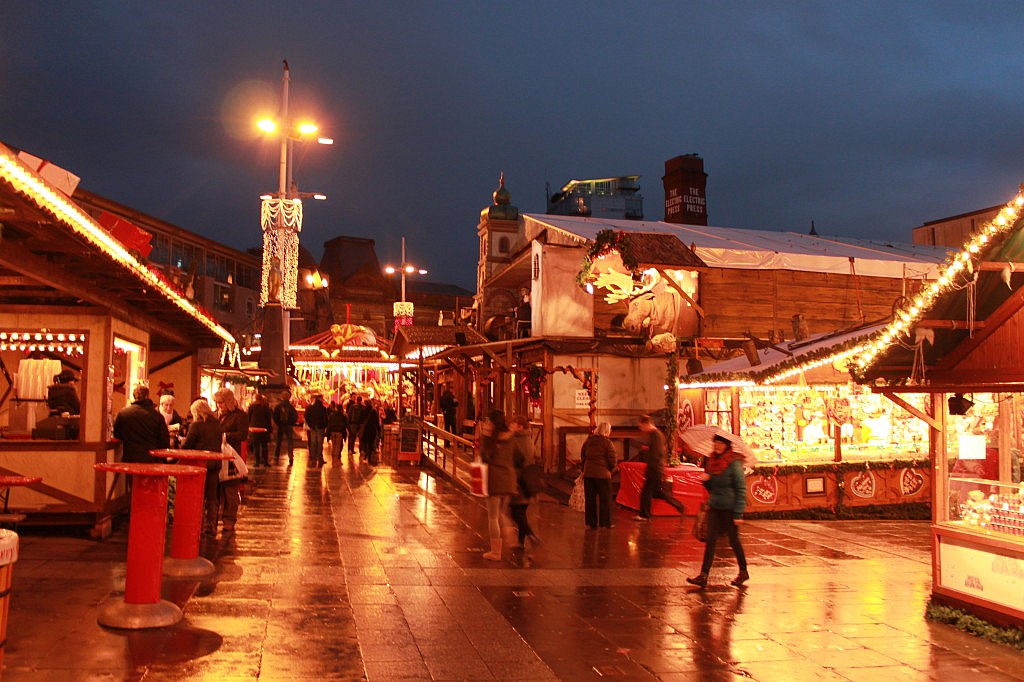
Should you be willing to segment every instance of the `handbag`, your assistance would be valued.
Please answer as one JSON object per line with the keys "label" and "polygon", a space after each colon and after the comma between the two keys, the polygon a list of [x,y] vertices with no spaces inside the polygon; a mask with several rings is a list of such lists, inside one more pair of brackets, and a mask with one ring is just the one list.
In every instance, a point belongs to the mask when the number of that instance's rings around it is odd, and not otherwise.
{"label": "handbag", "polygon": [[709,506],[707,502],[701,504],[697,513],[692,532],[694,538],[703,543],[707,541],[707,517]]}
{"label": "handbag", "polygon": [[221,450],[223,454],[232,456],[232,460],[223,460],[221,463],[221,469],[218,476],[219,481],[239,480],[246,478],[248,474],[248,469],[246,463],[236,450],[224,438]]}
{"label": "handbag", "polygon": [[581,512],[585,512],[585,498],[583,476],[581,473],[580,475],[576,480],[568,503],[570,508],[574,511]]}
{"label": "handbag", "polygon": [[488,497],[488,465],[478,459],[470,463],[470,491],[472,495],[479,497]]}
{"label": "handbag", "polygon": [[530,464],[523,468],[520,478],[520,485],[524,497],[531,498],[536,496],[541,492],[543,485],[542,467],[537,464]]}

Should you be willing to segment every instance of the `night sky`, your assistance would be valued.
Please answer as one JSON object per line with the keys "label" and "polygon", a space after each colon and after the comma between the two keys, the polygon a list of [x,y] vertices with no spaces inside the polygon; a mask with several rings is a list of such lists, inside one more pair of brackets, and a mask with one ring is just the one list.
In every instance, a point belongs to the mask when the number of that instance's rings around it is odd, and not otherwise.
{"label": "night sky", "polygon": [[241,249],[259,244],[259,193],[277,190],[277,145],[255,135],[255,114],[276,110],[283,57],[292,65],[292,113],[307,112],[337,144],[297,148],[295,176],[301,190],[326,192],[329,201],[307,203],[303,243],[319,257],[322,242],[340,234],[374,237],[382,260],[397,259],[400,235],[409,237],[409,258],[439,279],[474,288],[477,222],[503,169],[514,201],[523,212],[544,212],[546,181],[556,189],[572,178],[641,174],[646,218],[662,219],[662,163],[677,154],[699,152],[709,173],[708,208],[712,225],[805,232],[813,218],[819,233],[910,241],[910,229],[928,220],[1001,203],[1024,181],[1023,18],[1016,2],[747,3],[719,2],[437,2],[40,2],[4,0],[0,22],[0,140],[43,157],[82,176],[82,187]]}

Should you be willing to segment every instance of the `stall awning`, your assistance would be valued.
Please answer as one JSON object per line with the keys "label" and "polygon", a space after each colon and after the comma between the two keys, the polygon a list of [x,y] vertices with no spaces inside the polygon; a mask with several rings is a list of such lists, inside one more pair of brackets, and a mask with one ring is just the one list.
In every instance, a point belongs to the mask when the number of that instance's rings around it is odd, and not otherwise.
{"label": "stall awning", "polygon": [[425,357],[438,353],[454,346],[462,346],[486,342],[485,338],[473,328],[459,325],[438,326],[422,325],[399,326],[391,347],[391,354],[399,358],[407,359],[418,358],[420,353]]}
{"label": "stall awning", "polygon": [[82,304],[104,310],[149,332],[153,346],[188,347],[219,347],[224,341],[234,343],[233,335],[197,304],[175,288],[157,268],[147,265],[58,188],[23,162],[12,149],[0,144],[0,279],[0,305],[86,308]]}

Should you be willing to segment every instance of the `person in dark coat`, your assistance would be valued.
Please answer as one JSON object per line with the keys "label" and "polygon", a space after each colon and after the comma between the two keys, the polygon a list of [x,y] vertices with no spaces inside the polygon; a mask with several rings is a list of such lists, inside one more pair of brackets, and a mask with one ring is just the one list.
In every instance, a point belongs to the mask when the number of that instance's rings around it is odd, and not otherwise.
{"label": "person in dark coat", "polygon": [[738,587],[744,584],[749,578],[744,550],[739,535],[739,527],[743,522],[743,515],[746,505],[746,488],[743,458],[733,451],[731,440],[716,434],[712,441],[713,453],[705,459],[703,485],[709,492],[707,516],[707,531],[704,555],[700,575],[693,577],[688,577],[686,581],[702,588],[706,586],[714,557],[717,539],[723,532],[727,534],[738,564],[739,572],[731,584]]}
{"label": "person in dark coat", "polygon": [[592,435],[587,438],[582,447],[580,460],[583,478],[585,502],[585,521],[587,528],[611,528],[611,476],[616,467],[616,454],[614,446],[610,439],[611,425],[607,422],[600,422]]}
{"label": "person in dark coat", "polygon": [[167,425],[170,436],[170,448],[179,447],[182,430],[183,418],[175,409],[175,396],[171,393],[164,393],[159,397],[158,410]]}
{"label": "person in dark coat", "polygon": [[282,440],[286,440],[288,453],[289,465],[294,463],[294,428],[297,423],[298,417],[297,411],[291,402],[291,395],[290,391],[283,391],[280,400],[273,410],[273,421],[277,431],[276,437],[275,464],[280,461]]}
{"label": "person in dark coat", "polygon": [[536,455],[534,445],[531,437],[528,417],[517,415],[512,418],[509,425],[511,437],[510,442],[517,479],[517,493],[510,498],[509,507],[509,513],[518,530],[518,545],[525,547],[528,540],[533,546],[540,545],[540,539],[534,532],[529,522],[528,515],[528,507],[534,500],[534,496],[528,496],[524,488],[524,474],[528,468],[536,464]]}
{"label": "person in dark coat", "polygon": [[[189,410],[192,421],[182,445],[183,449],[202,450],[220,452],[224,433],[219,421],[213,413],[205,399],[200,398],[192,402]],[[215,535],[219,520],[220,499],[219,484],[219,474],[222,464],[218,461],[208,461],[204,488],[205,514],[203,532],[209,535]]]}
{"label": "person in dark coat", "polygon": [[323,457],[323,447],[327,424],[327,409],[319,394],[312,394],[312,399],[305,412],[305,424],[307,432],[309,459],[309,466],[320,468],[324,462]]}
{"label": "person in dark coat", "polygon": [[331,448],[330,453],[333,461],[339,461],[341,452],[348,435],[348,418],[341,404],[336,402],[333,402],[328,412],[327,425],[327,433]]}
{"label": "person in dark coat", "polygon": [[[218,409],[218,415],[220,424],[223,429],[225,442],[242,455],[242,443],[248,436],[248,419],[245,413],[238,407],[234,394],[230,389],[224,388],[214,393],[214,401]],[[240,503],[241,479],[234,479],[221,482],[219,488],[222,505],[223,531],[228,532],[233,531],[237,518],[237,514]]]}
{"label": "person in dark coat", "polygon": [[486,502],[490,543],[490,551],[483,554],[483,558],[500,562],[502,555],[502,533],[504,528],[512,526],[507,516],[511,497],[518,492],[518,486],[511,437],[504,414],[499,410],[492,410],[481,426],[481,442],[480,451],[481,459],[487,466],[487,477],[488,495]]}
{"label": "person in dark coat", "polygon": [[73,371],[65,369],[53,377],[53,384],[48,387],[47,394],[47,403],[51,415],[61,415],[66,412],[71,415],[79,415],[81,408],[79,396],[74,386],[76,379]]}
{"label": "person in dark coat", "polygon": [[118,413],[113,424],[113,435],[122,443],[122,460],[126,462],[153,463],[158,461],[150,455],[150,451],[157,449],[167,449],[169,442],[169,434],[165,420],[159,413],[150,397],[149,388],[143,385],[137,385],[132,392],[133,402]]}
{"label": "person in dark coat", "polygon": [[638,428],[648,434],[648,444],[643,456],[646,466],[644,483],[641,493],[639,514],[633,518],[638,521],[646,521],[650,518],[653,498],[659,498],[669,503],[682,515],[684,511],[683,505],[673,496],[670,490],[666,490],[663,485],[666,454],[664,437],[658,429],[651,417],[643,414],[638,420]]}
{"label": "person in dark coat", "polygon": [[364,416],[359,438],[359,446],[361,457],[367,461],[370,466],[377,466],[377,447],[381,431],[381,422],[378,401],[373,401],[365,407]]}
{"label": "person in dark coat", "polygon": [[253,460],[257,466],[269,466],[269,459],[268,455],[271,429],[273,425],[273,413],[263,393],[257,393],[253,402],[249,407],[247,414],[250,429],[255,428],[262,428],[266,431],[250,432],[250,444],[253,454]]}
{"label": "person in dark coat", "polygon": [[451,385],[447,384],[439,402],[439,406],[443,416],[445,430],[453,434],[458,435],[456,428],[456,418],[458,403],[451,389]]}
{"label": "person in dark coat", "polygon": [[358,436],[365,416],[365,407],[361,396],[357,395],[348,403],[347,411],[349,435],[347,444],[348,448],[348,452],[350,456],[355,452],[356,442]]}

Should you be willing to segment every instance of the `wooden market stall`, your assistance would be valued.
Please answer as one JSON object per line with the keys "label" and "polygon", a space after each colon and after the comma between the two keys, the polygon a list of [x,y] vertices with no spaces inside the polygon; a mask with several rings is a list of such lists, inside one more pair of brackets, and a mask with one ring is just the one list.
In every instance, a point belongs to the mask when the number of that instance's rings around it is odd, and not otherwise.
{"label": "wooden market stall", "polygon": [[[745,355],[713,365],[679,380],[677,438],[690,424],[711,423],[741,437],[757,454],[759,464],[748,478],[748,511],[766,515],[833,514],[840,517],[864,514],[927,518],[930,498],[927,426],[900,406],[852,382],[846,364],[879,334],[884,325],[877,324],[785,342],[771,343],[750,340]],[[904,400],[923,410],[924,395],[907,395]]]}
{"label": "wooden market stall", "polygon": [[937,279],[897,310],[894,319],[861,353],[852,365],[856,378],[877,393],[903,403],[907,393],[926,393],[929,399],[923,411],[908,403],[906,408],[928,426],[932,469],[933,596],[939,601],[967,609],[996,622],[1024,626],[1024,489],[1021,485],[1022,415],[1024,384],[1024,194],[1020,193],[989,223],[980,226],[959,251],[944,264]]}
{"label": "wooden market stall", "polygon": [[[198,350],[203,347],[217,347],[234,340],[230,332],[172,286],[159,271],[146,265],[52,182],[46,179],[14,150],[0,144],[0,419],[0,473],[42,477],[41,483],[11,492],[10,509],[29,514],[29,523],[88,523],[96,536],[109,532],[111,516],[125,505],[123,483],[115,483],[114,475],[95,472],[93,464],[119,460],[119,449],[111,434],[113,416],[136,384],[148,380],[153,355],[172,359],[178,376],[187,377],[190,388],[199,384]],[[57,374],[70,381],[53,385]]]}

